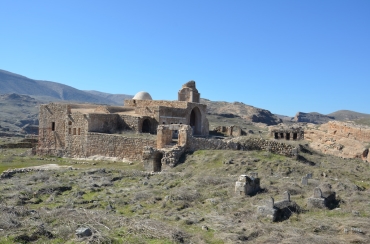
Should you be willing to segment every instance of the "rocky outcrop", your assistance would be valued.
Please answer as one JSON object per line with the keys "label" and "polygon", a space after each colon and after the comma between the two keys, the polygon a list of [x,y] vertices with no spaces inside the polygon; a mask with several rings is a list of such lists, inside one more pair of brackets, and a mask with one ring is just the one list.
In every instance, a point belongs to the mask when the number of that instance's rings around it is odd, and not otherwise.
{"label": "rocky outcrop", "polygon": [[330,121],[329,123],[323,124],[319,126],[310,124],[305,131],[305,139],[311,142],[310,145],[312,148],[320,151],[326,154],[330,154],[336,156],[346,158],[361,158],[370,162],[369,152],[370,140],[370,127],[356,125],[353,123],[346,122]]}
{"label": "rocky outcrop", "polygon": [[303,122],[317,124],[322,124],[335,119],[334,117],[321,114],[316,112],[306,113],[302,112],[298,112],[293,119],[293,121],[298,122]]}

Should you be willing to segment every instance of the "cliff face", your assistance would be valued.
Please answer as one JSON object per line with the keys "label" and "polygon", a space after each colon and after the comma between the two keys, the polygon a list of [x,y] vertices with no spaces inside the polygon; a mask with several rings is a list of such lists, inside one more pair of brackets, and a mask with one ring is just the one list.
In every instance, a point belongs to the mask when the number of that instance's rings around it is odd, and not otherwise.
{"label": "cliff face", "polygon": [[315,149],[327,154],[329,154],[345,158],[361,158],[370,162],[369,148],[370,144],[370,127],[364,126],[360,126],[350,123],[341,122],[335,121],[331,121],[327,123],[317,126],[313,125],[309,125],[305,132],[305,139],[311,142],[310,146]]}

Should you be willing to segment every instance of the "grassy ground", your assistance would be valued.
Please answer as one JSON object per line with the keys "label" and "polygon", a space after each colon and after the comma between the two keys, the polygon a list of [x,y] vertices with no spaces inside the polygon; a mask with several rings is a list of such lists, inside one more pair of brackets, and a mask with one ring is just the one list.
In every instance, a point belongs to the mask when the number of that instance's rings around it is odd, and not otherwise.
{"label": "grassy ground", "polygon": [[[97,162],[83,161],[50,157],[41,160],[36,156],[27,156],[24,149],[3,149],[0,153],[0,169],[55,163],[62,165],[69,165],[78,169],[22,173],[15,174],[11,179],[0,179],[0,243],[27,243],[27,240],[33,243],[238,243],[248,242],[263,243],[370,243],[370,203],[369,190],[370,186],[369,165],[359,160],[347,160],[309,152],[301,154],[309,160],[316,163],[314,167],[286,157],[265,152],[251,151],[199,151],[186,155],[182,164],[165,172],[153,175],[144,172],[141,164],[136,161],[132,164],[106,161]],[[291,197],[304,211],[294,214],[287,220],[274,223],[267,219],[258,217],[256,210],[270,195],[278,202],[286,190],[290,191]],[[306,210],[306,201],[313,193],[313,189],[321,183],[330,183],[337,194],[339,205],[335,210]],[[250,172],[258,172],[264,191],[252,197],[234,196],[234,186],[238,176]],[[92,237],[78,239],[74,232],[80,226],[89,227],[94,232]],[[306,187],[301,185],[301,177],[308,173],[313,173],[313,178]]]}

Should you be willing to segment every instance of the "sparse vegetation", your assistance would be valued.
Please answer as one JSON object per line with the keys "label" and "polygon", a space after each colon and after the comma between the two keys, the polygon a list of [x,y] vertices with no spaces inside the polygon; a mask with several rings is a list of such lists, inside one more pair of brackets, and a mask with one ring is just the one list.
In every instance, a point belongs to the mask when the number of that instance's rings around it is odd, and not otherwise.
{"label": "sparse vegetation", "polygon": [[[258,243],[365,243],[369,241],[370,228],[368,226],[370,215],[369,194],[370,178],[368,177],[369,165],[361,160],[347,160],[312,152],[302,153],[304,157],[315,163],[314,167],[293,159],[267,152],[253,151],[197,151],[184,157],[181,164],[169,171],[151,175],[143,171],[142,166],[137,162],[133,164],[105,161],[95,162],[50,157],[41,159],[36,156],[23,156],[26,149],[2,149],[0,155],[1,171],[10,168],[55,163],[76,168],[47,171],[39,171],[15,174],[12,178],[1,179],[0,218],[0,243],[74,243],[78,242],[89,243],[240,243],[251,241]],[[293,213],[288,220],[275,223],[263,218],[257,217],[256,206],[264,204],[265,199],[271,195],[278,202],[286,190],[290,191],[292,199],[302,208],[301,212]],[[306,210],[306,199],[312,195],[314,187],[324,182],[330,183],[337,194],[340,207],[332,210]],[[239,175],[253,171],[259,174],[263,191],[252,197],[234,196],[234,185]],[[78,227],[86,227],[91,229],[93,234],[89,237],[77,238],[75,232]],[[302,186],[300,180],[306,173],[313,173],[313,178],[307,186]],[[327,177],[321,176],[324,171]]]}

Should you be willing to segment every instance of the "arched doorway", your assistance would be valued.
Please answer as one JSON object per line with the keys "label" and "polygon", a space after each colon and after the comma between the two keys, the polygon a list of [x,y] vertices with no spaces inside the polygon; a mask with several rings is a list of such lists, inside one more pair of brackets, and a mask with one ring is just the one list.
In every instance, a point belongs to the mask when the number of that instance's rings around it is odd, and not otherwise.
{"label": "arched doorway", "polygon": [[157,152],[154,157],[153,160],[153,171],[155,172],[159,172],[161,171],[162,163],[161,161],[163,157],[163,154],[159,152]]}
{"label": "arched doorway", "polygon": [[143,122],[142,127],[142,133],[150,133],[151,131],[151,123],[149,119],[145,119]]}
{"label": "arched doorway", "polygon": [[201,113],[198,107],[196,107],[191,111],[189,125],[191,126],[193,130],[193,134],[196,135],[200,135],[202,134],[201,125]]}

